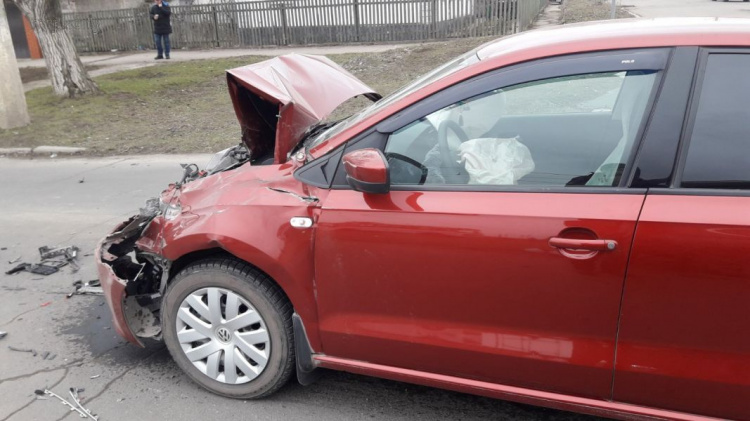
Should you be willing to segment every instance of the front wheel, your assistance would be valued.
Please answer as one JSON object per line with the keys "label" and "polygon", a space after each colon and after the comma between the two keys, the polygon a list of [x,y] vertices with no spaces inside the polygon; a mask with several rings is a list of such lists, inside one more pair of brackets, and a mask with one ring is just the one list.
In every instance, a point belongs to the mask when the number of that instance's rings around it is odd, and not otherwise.
{"label": "front wheel", "polygon": [[210,391],[227,397],[244,399],[259,398],[272,394],[288,381],[295,367],[292,322],[292,307],[282,290],[265,275],[246,263],[228,258],[218,258],[200,261],[188,266],[177,275],[168,288],[162,304],[163,336],[170,353],[178,365],[194,381]]}

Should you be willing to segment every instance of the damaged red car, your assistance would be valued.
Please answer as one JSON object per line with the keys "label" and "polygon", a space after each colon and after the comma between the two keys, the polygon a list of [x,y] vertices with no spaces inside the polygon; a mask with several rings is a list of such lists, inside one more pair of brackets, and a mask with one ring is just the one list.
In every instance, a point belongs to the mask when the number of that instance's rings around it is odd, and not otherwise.
{"label": "damaged red car", "polygon": [[[241,399],[268,396],[294,376],[303,384],[313,383],[320,367],[358,373],[555,408],[628,419],[750,419],[750,270],[745,257],[750,251],[750,107],[750,21],[725,19],[669,19],[602,23],[529,32],[488,43],[444,65],[384,99],[341,67],[321,56],[288,55],[226,72],[229,92],[242,132],[242,144],[217,154],[205,169],[187,165],[183,177],[101,241],[97,249],[98,269],[117,333],[140,346],[144,337],[163,340],[177,363],[196,383],[217,394]],[[338,105],[357,95],[376,101],[362,111],[336,123],[324,120]]]}

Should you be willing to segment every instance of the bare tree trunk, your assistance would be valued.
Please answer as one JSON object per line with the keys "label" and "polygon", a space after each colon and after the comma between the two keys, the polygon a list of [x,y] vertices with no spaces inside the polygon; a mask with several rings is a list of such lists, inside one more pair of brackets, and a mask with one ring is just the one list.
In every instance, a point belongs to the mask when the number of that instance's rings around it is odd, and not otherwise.
{"label": "bare tree trunk", "polygon": [[51,80],[54,91],[57,95],[72,97],[89,93],[100,93],[99,88],[87,72],[78,55],[73,42],[63,25],[61,5],[59,0],[13,0],[29,20],[39,41]]}

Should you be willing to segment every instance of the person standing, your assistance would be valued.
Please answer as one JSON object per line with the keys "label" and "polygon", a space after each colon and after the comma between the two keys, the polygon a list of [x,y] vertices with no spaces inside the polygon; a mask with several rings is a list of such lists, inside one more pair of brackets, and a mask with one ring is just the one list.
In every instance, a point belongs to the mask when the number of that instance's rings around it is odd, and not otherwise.
{"label": "person standing", "polygon": [[160,0],[154,0],[154,4],[150,9],[150,15],[154,21],[153,23],[154,39],[157,49],[157,55],[154,59],[170,59],[170,41],[169,37],[172,32],[170,20],[171,13],[170,8],[167,2]]}

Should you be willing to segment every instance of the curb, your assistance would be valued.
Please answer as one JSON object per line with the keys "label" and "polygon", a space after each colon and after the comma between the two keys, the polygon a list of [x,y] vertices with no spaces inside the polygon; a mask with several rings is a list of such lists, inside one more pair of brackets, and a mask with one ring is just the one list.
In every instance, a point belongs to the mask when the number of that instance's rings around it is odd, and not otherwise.
{"label": "curb", "polygon": [[71,155],[86,151],[86,148],[80,147],[47,146],[40,146],[33,148],[24,147],[6,148],[0,148],[0,155],[45,155],[49,154],[54,155],[60,154]]}

